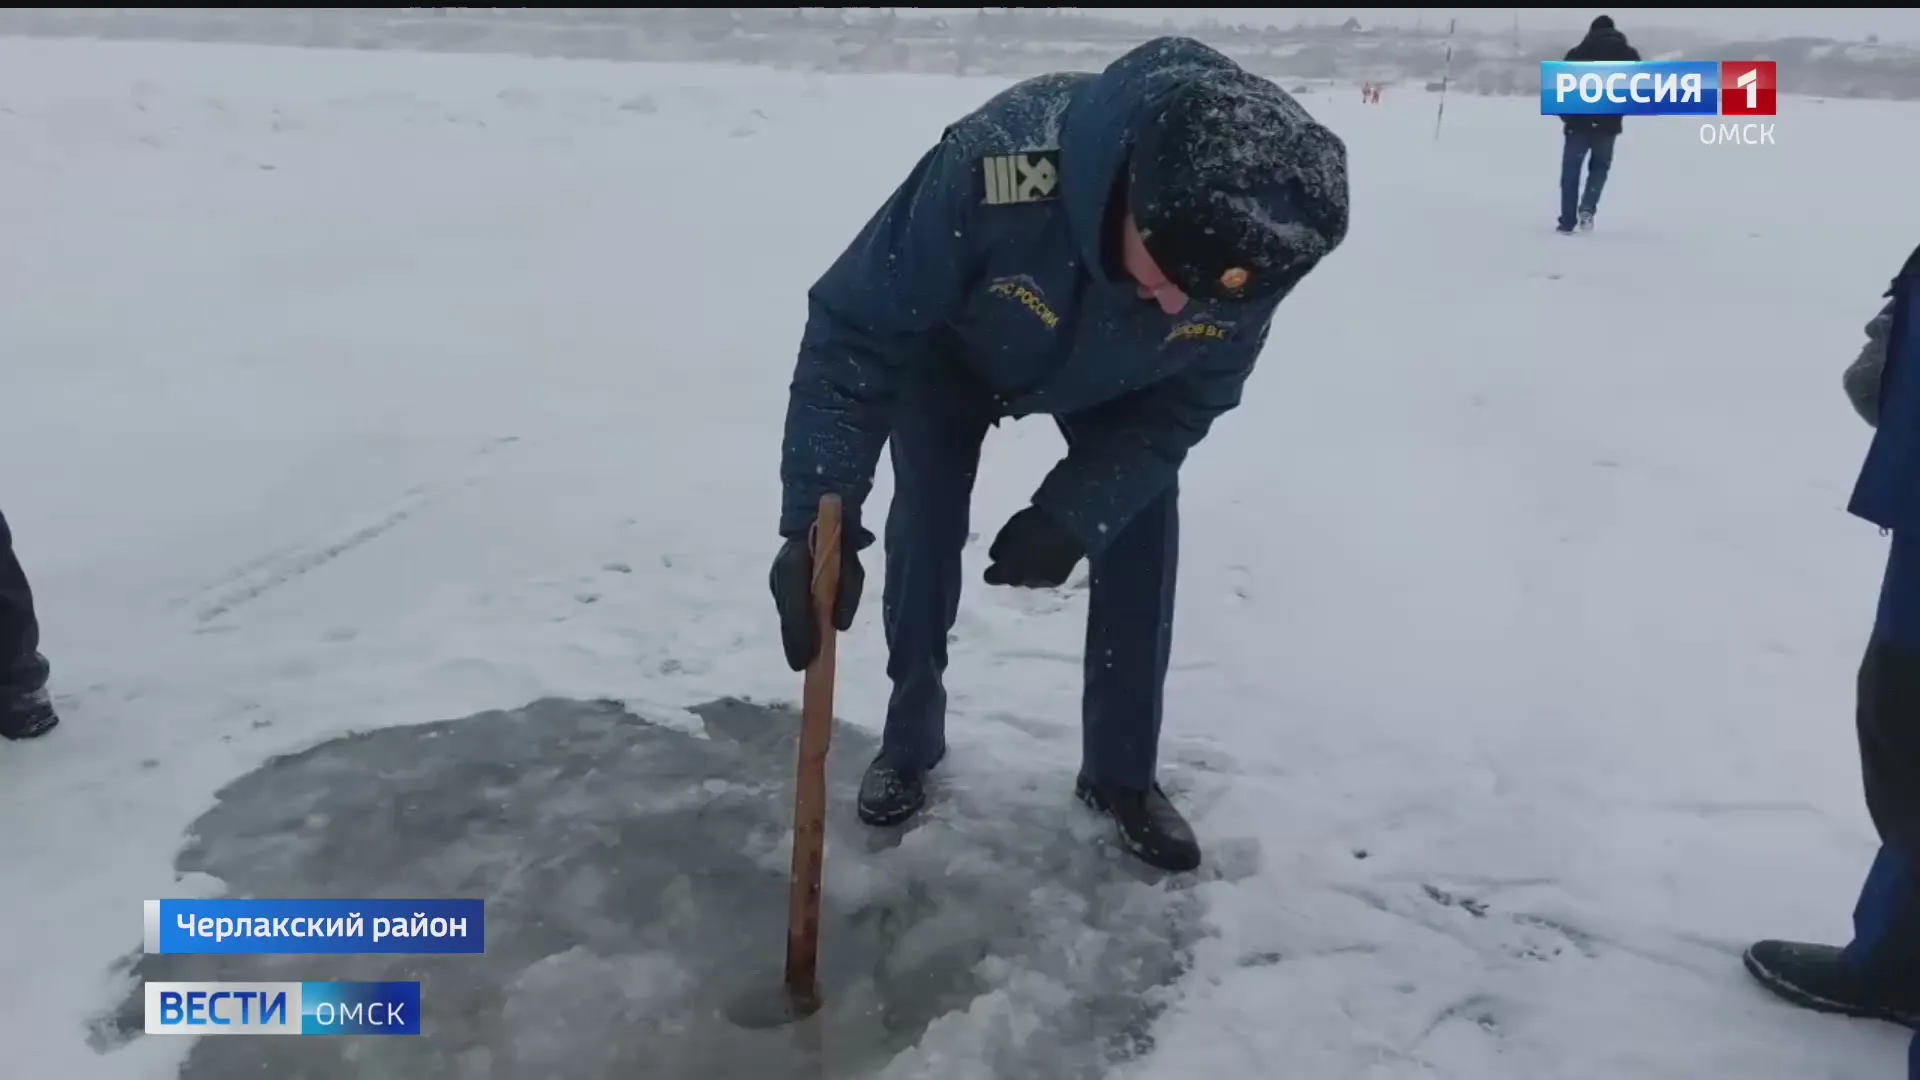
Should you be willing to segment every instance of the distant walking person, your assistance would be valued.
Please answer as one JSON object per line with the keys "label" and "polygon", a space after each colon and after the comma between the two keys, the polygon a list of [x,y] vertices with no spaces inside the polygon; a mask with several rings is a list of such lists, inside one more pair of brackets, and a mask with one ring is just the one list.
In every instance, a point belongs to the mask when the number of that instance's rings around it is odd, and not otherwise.
{"label": "distant walking person", "polygon": [[0,737],[17,740],[35,737],[50,731],[58,722],[47,689],[49,665],[39,651],[39,628],[28,582],[13,550],[12,537],[4,516],[0,513]]}
{"label": "distant walking person", "polygon": [[[1562,234],[1572,234],[1576,228],[1590,230],[1612,162],[1615,142],[1623,127],[1620,115],[1563,116],[1564,142],[1560,184],[1560,211],[1556,230]],[[1640,61],[1641,57],[1607,15],[1595,17],[1585,38],[1565,55],[1565,61]],[[1580,181],[1583,163],[1588,167],[1584,190]]]}

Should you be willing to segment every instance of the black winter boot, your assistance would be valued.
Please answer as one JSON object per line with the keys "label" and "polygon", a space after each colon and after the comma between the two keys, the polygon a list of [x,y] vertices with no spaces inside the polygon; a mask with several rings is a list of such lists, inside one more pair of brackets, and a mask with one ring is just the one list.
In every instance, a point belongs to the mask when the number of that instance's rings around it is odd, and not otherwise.
{"label": "black winter boot", "polygon": [[1201,852],[1190,826],[1157,784],[1145,791],[1098,787],[1082,776],[1076,781],[1076,796],[1090,808],[1112,819],[1117,827],[1122,845],[1127,851],[1151,867],[1172,873],[1191,872],[1201,864]]}
{"label": "black winter boot", "polygon": [[36,652],[9,672],[0,675],[0,736],[17,741],[36,737],[51,731],[59,722],[45,685],[50,670],[47,661]]}
{"label": "black winter boot", "polygon": [[884,827],[900,825],[925,807],[927,770],[908,770],[897,768],[882,757],[876,757],[864,773],[857,799],[857,810],[861,821],[871,826]]}
{"label": "black winter boot", "polygon": [[22,696],[17,696],[0,705],[0,736],[10,740],[24,740],[44,735],[57,726],[59,718],[52,706],[47,690],[42,688]]}
{"label": "black winter boot", "polygon": [[1863,972],[1843,960],[1843,949],[1834,946],[1766,939],[1751,946],[1743,956],[1746,968],[1764,987],[1790,1003],[1816,1011],[1888,1021],[1912,1027],[1920,1027],[1920,971],[1902,975],[1879,976]]}

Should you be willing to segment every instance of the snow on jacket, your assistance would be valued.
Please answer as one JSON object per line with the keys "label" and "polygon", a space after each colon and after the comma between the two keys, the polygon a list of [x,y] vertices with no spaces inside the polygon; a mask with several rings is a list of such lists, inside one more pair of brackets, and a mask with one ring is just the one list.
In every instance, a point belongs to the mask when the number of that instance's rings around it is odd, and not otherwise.
{"label": "snow on jacket", "polygon": [[1277,296],[1257,302],[1194,300],[1173,318],[1141,297],[1106,249],[1116,218],[1109,203],[1129,156],[1135,130],[1169,91],[1198,73],[1240,71],[1232,60],[1195,40],[1168,36],[1140,45],[1099,74],[1047,74],[1016,84],[951,126],[809,293],[809,313],[791,385],[782,453],[782,535],[804,532],[823,493],[838,493],[846,504],[853,543],[872,542],[858,518],[890,429],[892,404],[908,369],[953,362],[983,389],[997,415],[1072,414],[1107,405],[1097,437],[1078,439],[1036,492],[1034,502],[1071,529],[1094,554],[1173,482],[1184,459],[1219,416],[1237,406],[1279,301],[1346,235],[1347,187],[1345,146],[1274,84],[1247,77],[1248,93],[1273,94],[1285,119],[1248,146],[1256,165],[1288,170],[1310,194],[1301,207],[1261,206],[1273,219],[1299,227],[1311,250]]}

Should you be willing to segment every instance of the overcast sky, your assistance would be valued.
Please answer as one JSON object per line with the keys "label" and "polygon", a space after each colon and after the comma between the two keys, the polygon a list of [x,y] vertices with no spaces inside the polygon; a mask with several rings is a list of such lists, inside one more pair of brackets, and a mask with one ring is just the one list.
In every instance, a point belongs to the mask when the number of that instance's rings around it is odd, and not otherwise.
{"label": "overcast sky", "polygon": [[1805,35],[1856,41],[1874,33],[1886,40],[1920,41],[1920,6],[1903,9],[1835,8],[1668,8],[1654,9],[1597,7],[1593,8],[1475,8],[1450,11],[1443,8],[1284,8],[1082,9],[1122,17],[1144,18],[1156,22],[1165,17],[1217,18],[1224,21],[1267,22],[1285,26],[1300,22],[1339,22],[1356,15],[1363,24],[1384,23],[1412,26],[1417,19],[1432,25],[1457,17],[1461,24],[1493,30],[1510,28],[1517,9],[1524,29],[1582,31],[1598,13],[1610,14],[1630,37],[1636,25],[1694,29],[1730,38]]}

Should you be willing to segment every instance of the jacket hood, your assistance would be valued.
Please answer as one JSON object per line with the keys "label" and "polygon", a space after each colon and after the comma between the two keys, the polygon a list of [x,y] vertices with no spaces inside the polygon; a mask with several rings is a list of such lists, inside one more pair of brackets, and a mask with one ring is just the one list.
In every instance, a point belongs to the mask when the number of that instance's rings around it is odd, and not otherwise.
{"label": "jacket hood", "polygon": [[1628,46],[1628,41],[1625,35],[1612,25],[1597,27],[1589,31],[1585,37],[1582,44],[1586,46],[1605,44],[1623,47]]}

